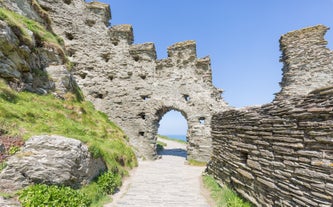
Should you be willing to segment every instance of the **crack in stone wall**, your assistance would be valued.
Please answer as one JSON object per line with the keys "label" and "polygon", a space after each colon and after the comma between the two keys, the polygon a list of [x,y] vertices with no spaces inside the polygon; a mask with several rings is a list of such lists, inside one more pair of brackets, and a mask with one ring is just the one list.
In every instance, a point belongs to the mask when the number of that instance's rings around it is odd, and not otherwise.
{"label": "crack in stone wall", "polygon": [[[107,113],[112,121],[121,126],[129,137],[130,142],[135,148],[138,154],[149,159],[156,157],[156,136],[159,122],[164,114],[172,109],[182,112],[188,123],[187,135],[188,139],[188,158],[203,161],[208,161],[211,155],[211,129],[210,125],[211,115],[218,110],[228,107],[221,97],[222,90],[215,88],[212,83],[212,76],[209,57],[197,58],[196,53],[196,45],[194,41],[187,41],[174,44],[168,48],[168,58],[157,60],[154,43],[134,44],[133,28],[129,25],[116,25],[109,28],[109,20],[111,16],[110,10],[108,5],[96,2],[86,3],[82,0],[73,0],[67,3],[60,0],[39,0],[40,5],[48,11],[51,17],[53,30],[64,38],[67,51],[74,66],[72,71],[86,98],[94,103],[97,109]],[[199,121],[204,118],[204,125]]]}

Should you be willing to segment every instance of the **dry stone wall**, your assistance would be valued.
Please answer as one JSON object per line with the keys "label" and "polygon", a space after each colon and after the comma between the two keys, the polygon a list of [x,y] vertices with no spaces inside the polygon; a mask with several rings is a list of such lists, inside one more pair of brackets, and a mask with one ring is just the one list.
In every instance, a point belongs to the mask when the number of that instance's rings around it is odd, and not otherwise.
{"label": "dry stone wall", "polygon": [[[323,35],[327,29],[323,26],[316,26],[287,34],[283,36],[283,42],[293,42],[293,46],[282,45],[282,51],[286,52],[288,46],[289,54],[284,66],[288,65],[289,69],[284,68],[284,75],[281,92],[273,102],[262,106],[222,112],[214,115],[212,119],[213,153],[212,159],[207,171],[224,184],[228,184],[244,197],[249,200],[257,206],[332,206],[333,201],[333,87],[331,83],[333,74],[332,67],[332,52],[325,48],[322,43]],[[299,52],[290,54],[291,50]],[[311,58],[303,54],[311,54]]]}
{"label": "dry stone wall", "polygon": [[280,48],[282,52],[281,60],[283,63],[283,77],[280,84],[282,88],[280,93],[277,94],[277,98],[281,98],[285,99],[289,97],[293,97],[299,95],[306,95],[311,91],[315,89],[333,84],[333,52],[326,47],[327,41],[323,38],[329,28],[322,25],[312,27],[306,28],[296,31],[287,33],[280,38]]}
{"label": "dry stone wall", "polygon": [[59,0],[39,0],[40,5],[49,13],[53,22],[51,26],[56,33],[64,37],[66,49],[74,66],[73,73],[85,96],[100,110],[107,113],[111,119],[121,126],[129,137],[131,143],[136,149],[139,155],[149,158],[154,158],[156,154],[155,148],[157,131],[159,122],[164,114],[171,110],[178,110],[183,114],[188,123],[188,158],[206,162],[211,156],[211,115],[218,110],[228,107],[221,97],[222,90],[215,88],[212,83],[212,77],[209,57],[197,58],[196,53],[196,45],[194,41],[188,41],[174,44],[168,48],[168,59],[157,60],[154,43],[133,44],[134,39],[132,25],[116,25],[109,28],[109,20],[111,16],[109,5],[96,2],[86,3],[82,0],[63,1]]}

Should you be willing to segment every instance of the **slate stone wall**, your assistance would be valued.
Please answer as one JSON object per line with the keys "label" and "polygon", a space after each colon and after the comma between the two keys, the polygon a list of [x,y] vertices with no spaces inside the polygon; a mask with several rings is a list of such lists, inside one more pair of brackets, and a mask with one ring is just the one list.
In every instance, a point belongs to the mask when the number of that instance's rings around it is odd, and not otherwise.
{"label": "slate stone wall", "polygon": [[[281,45],[284,57],[288,56],[285,65],[289,67],[287,71],[285,67],[281,91],[273,102],[259,107],[252,107],[221,112],[212,117],[213,156],[207,170],[222,184],[228,184],[237,192],[257,206],[332,206],[333,200],[333,99],[332,73],[331,52],[320,43],[317,44],[317,39],[322,39],[327,28],[319,26],[286,34],[283,38],[291,37],[293,42],[298,41],[305,43],[291,46],[287,56],[286,45]],[[313,47],[317,48],[316,52],[310,56],[304,56],[309,48],[309,53],[313,52]],[[291,50],[300,51],[296,54],[290,54]]]}
{"label": "slate stone wall", "polygon": [[321,25],[310,27],[287,33],[280,38],[280,49],[282,53],[281,60],[279,61],[283,62],[283,69],[282,67],[283,77],[281,83],[281,92],[277,94],[277,98],[281,98],[285,99],[289,97],[293,97],[299,95],[307,95],[310,91],[333,84],[333,52],[326,47],[327,42],[324,38],[324,36],[329,29],[325,26]]}

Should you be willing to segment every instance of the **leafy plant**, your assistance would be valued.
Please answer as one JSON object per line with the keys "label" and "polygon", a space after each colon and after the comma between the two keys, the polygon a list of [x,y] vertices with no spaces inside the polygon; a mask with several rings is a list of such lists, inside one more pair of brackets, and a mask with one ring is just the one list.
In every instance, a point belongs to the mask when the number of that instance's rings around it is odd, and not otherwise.
{"label": "leafy plant", "polygon": [[121,178],[118,174],[110,172],[107,172],[98,177],[97,185],[98,185],[100,189],[103,194],[110,194],[108,195],[115,193],[116,189],[120,186],[121,186],[122,182],[121,183]]}
{"label": "leafy plant", "polygon": [[68,187],[50,186],[43,184],[36,184],[38,185],[33,185],[26,188],[19,192],[19,199],[23,207],[46,207],[50,206],[65,207],[86,207],[90,206],[91,202],[86,196],[85,194],[79,191],[72,189]]}
{"label": "leafy plant", "polygon": [[13,146],[9,148],[9,155],[13,155],[17,152],[20,151],[20,147],[17,146]]}

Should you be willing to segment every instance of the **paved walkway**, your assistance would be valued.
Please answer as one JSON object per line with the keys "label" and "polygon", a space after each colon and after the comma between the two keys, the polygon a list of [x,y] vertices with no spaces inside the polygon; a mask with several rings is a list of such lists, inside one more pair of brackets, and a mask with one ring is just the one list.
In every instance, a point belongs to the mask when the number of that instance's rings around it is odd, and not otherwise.
{"label": "paved walkway", "polygon": [[131,176],[124,184],[120,192],[113,196],[114,201],[110,204],[105,205],[105,207],[209,207],[209,205],[202,193],[203,191],[201,184],[201,175],[205,167],[197,167],[186,165],[185,160],[186,154],[185,145],[176,142],[165,140],[161,140],[168,145],[162,153],[162,158],[155,161],[144,161],[139,163],[139,167],[133,171]]}

